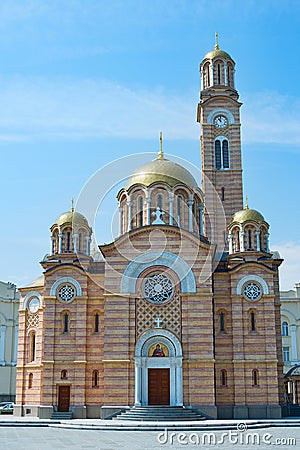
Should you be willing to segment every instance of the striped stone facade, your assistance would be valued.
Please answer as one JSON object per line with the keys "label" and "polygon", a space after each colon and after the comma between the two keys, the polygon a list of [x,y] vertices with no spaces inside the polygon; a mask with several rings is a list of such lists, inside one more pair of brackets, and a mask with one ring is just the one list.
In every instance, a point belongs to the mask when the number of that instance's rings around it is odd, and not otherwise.
{"label": "striped stone facade", "polygon": [[[51,254],[41,263],[45,274],[33,285],[21,289],[17,378],[17,414],[50,417],[53,411],[72,410],[74,418],[104,417],[124,407],[156,404],[149,381],[151,369],[167,371],[169,375],[167,396],[157,384],[164,405],[194,407],[213,417],[226,418],[265,418],[280,417],[283,395],[278,268],[282,262],[277,253],[270,253],[267,244],[268,225],[260,214],[243,207],[240,123],[238,95],[234,88],[234,63],[228,54],[216,49],[217,54],[210,52],[201,65],[201,76],[204,84],[198,109],[198,120],[201,124],[201,142],[203,181],[203,192],[198,188],[194,179],[184,168],[164,158],[162,150],[156,159],[135,174],[118,195],[120,214],[120,235],[114,242],[98,247],[102,255],[90,253],[89,244],[92,232],[84,216],[72,210],[60,216],[51,228],[53,245]],[[231,233],[232,216],[241,210],[242,214],[235,216],[233,240],[240,239],[241,245],[227,247],[227,232]],[[221,166],[216,165],[217,139],[228,142],[221,150]]]}

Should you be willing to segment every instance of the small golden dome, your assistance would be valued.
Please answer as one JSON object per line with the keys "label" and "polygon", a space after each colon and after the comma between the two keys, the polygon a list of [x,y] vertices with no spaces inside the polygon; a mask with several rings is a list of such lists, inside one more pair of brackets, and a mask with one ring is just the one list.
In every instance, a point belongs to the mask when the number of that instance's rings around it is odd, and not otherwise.
{"label": "small golden dome", "polygon": [[166,182],[171,188],[178,184],[183,184],[196,189],[198,186],[196,181],[189,171],[182,166],[165,158],[161,155],[156,159],[143,165],[133,172],[127,181],[125,188],[127,190],[135,184],[141,184],[146,187],[148,187],[155,182]]}
{"label": "small golden dome", "polygon": [[235,213],[231,221],[231,223],[237,222],[238,223],[242,224],[248,221],[250,221],[258,223],[265,222],[265,220],[261,213],[253,209],[250,209],[246,207],[246,208]]}
{"label": "small golden dome", "polygon": [[224,59],[229,59],[232,61],[233,61],[230,55],[226,52],[217,48],[216,50],[216,48],[208,53],[207,53],[203,59],[204,60],[208,59],[212,60],[217,58]]}
{"label": "small golden dome", "polygon": [[89,227],[89,225],[87,219],[81,214],[73,210],[73,207],[72,210],[62,213],[55,222],[56,225],[61,226],[67,224],[75,225],[76,227],[83,226]]}

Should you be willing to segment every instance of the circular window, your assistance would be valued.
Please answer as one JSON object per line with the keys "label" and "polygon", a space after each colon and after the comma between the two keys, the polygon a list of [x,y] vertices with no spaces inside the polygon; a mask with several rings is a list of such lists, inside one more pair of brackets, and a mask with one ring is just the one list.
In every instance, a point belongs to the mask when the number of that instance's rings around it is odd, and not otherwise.
{"label": "circular window", "polygon": [[253,282],[250,282],[245,285],[243,289],[244,297],[248,300],[256,300],[260,298],[262,293],[261,287],[257,284]]}
{"label": "circular window", "polygon": [[36,297],[32,297],[29,303],[28,308],[31,313],[35,313],[37,312],[40,305],[39,299]]}
{"label": "circular window", "polygon": [[174,287],[172,282],[166,275],[158,273],[159,274],[154,274],[148,277],[144,285],[144,294],[147,299],[151,302],[156,303],[162,303],[168,300],[172,297],[174,291]]}
{"label": "circular window", "polygon": [[65,302],[69,302],[73,300],[75,298],[76,292],[75,288],[72,285],[68,284],[63,284],[58,290],[58,297],[61,301]]}

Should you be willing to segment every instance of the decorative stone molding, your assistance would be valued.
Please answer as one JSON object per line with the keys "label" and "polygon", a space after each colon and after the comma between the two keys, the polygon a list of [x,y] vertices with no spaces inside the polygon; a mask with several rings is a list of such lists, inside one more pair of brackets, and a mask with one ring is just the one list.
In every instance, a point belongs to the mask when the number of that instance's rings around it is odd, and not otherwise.
{"label": "decorative stone molding", "polygon": [[194,275],[191,269],[185,261],[178,255],[165,251],[148,251],[138,256],[136,259],[129,263],[123,275],[121,283],[121,293],[134,294],[136,291],[136,281],[140,274],[146,269],[153,266],[166,266],[175,272],[179,277],[181,284],[181,293],[196,293],[196,283]]}
{"label": "decorative stone molding", "polygon": [[31,299],[31,298],[36,297],[38,298],[40,303],[39,307],[41,307],[43,303],[42,295],[37,291],[29,291],[31,292],[27,293],[23,300],[23,307],[25,310],[28,306]]}
{"label": "decorative stone molding", "polygon": [[76,295],[77,297],[81,297],[82,295],[82,289],[78,281],[70,277],[61,277],[52,284],[50,291],[50,296],[54,296],[56,295],[56,291],[59,285],[63,283],[67,283],[71,284],[75,287],[76,291]]}
{"label": "decorative stone molding", "polygon": [[268,286],[264,279],[258,276],[254,275],[247,275],[249,276],[245,276],[238,282],[236,291],[237,295],[241,295],[242,293],[242,288],[245,283],[249,281],[254,281],[258,282],[261,286],[263,290],[263,294],[268,296],[269,292]]}

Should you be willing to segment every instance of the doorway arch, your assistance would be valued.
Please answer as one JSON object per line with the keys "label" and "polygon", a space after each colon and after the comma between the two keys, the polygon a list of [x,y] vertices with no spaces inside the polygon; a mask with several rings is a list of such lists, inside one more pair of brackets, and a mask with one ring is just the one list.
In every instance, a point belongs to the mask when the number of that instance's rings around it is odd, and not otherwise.
{"label": "doorway arch", "polygon": [[[135,406],[147,406],[149,403],[148,393],[149,369],[169,369],[169,402],[170,406],[183,406],[182,377],[182,351],[180,342],[174,334],[166,330],[160,328],[156,328],[145,333],[137,342],[135,354]],[[166,349],[164,357],[158,357],[152,356],[151,349],[158,344]]]}

